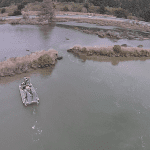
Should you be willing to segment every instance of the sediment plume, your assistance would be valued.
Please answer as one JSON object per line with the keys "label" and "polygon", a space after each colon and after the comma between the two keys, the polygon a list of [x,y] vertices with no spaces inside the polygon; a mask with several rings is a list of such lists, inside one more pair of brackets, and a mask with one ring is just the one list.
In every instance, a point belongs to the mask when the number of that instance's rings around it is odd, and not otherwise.
{"label": "sediment plume", "polygon": [[78,54],[81,54],[87,56],[99,56],[116,57],[150,57],[150,49],[145,49],[137,47],[126,47],[118,45],[113,45],[115,46],[101,47],[87,47],[75,46],[72,48],[67,50],[68,52],[72,52],[72,53],[80,55]]}
{"label": "sediment plume", "polygon": [[47,50],[49,51],[41,50],[43,51],[39,51],[32,53],[32,54],[21,57],[10,58],[5,61],[1,62],[0,63],[0,77],[11,76],[15,75],[16,74],[24,73],[37,68],[43,68],[48,66],[55,65],[56,62],[58,57],[58,52],[55,50]]}

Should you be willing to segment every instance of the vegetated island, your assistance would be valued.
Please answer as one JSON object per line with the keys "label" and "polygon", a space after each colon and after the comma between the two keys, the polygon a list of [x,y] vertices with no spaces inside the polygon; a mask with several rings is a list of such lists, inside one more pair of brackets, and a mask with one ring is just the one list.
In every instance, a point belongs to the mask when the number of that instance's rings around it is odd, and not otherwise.
{"label": "vegetated island", "polygon": [[74,54],[74,55],[79,57],[85,61],[86,59],[102,61],[115,61],[114,65],[119,63],[119,61],[132,60],[137,60],[142,58],[142,60],[149,59],[150,59],[150,49],[145,49],[138,47],[126,47],[126,46],[124,43],[122,46],[118,45],[111,46],[105,47],[88,47],[74,46],[74,47],[67,50],[67,52],[70,52]]}
{"label": "vegetated island", "polygon": [[[67,16],[65,17],[56,17],[55,20],[57,22],[62,22],[75,21],[79,23],[86,23],[95,24],[101,26],[113,26],[120,27],[125,29],[140,30],[138,31],[150,32],[150,26],[146,25],[148,24],[143,25],[145,24],[141,24],[137,21],[134,21],[131,23],[127,21],[118,20],[112,19],[99,18],[95,19],[91,18],[81,18],[83,17],[76,18],[72,18]],[[93,15],[95,16],[99,15],[97,14]],[[92,15],[90,12],[89,15]],[[85,15],[84,12],[83,14]]]}
{"label": "vegetated island", "polygon": [[58,57],[58,52],[55,50],[47,50],[49,51],[41,50],[43,51],[34,52],[29,55],[28,55],[21,57],[13,57],[6,60],[7,61],[0,62],[0,77],[10,76],[14,76],[15,74],[19,74],[28,72],[38,68],[44,68],[49,66],[53,66],[55,65],[57,61],[60,57]]}

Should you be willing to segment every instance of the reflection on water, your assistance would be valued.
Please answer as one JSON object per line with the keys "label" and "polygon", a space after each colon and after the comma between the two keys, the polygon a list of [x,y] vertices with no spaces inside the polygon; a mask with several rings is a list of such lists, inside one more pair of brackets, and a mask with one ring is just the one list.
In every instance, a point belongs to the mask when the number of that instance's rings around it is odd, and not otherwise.
{"label": "reflection on water", "polygon": [[[0,93],[1,97],[0,114],[0,131],[1,137],[0,144],[2,150],[50,150],[92,150],[96,149],[113,150],[149,150],[150,133],[149,120],[150,112],[150,75],[150,61],[142,57],[143,61],[130,61],[123,58],[92,58],[93,61],[89,61],[87,57],[83,56],[77,57],[72,54],[67,52],[67,50],[77,44],[84,46],[106,45],[104,46],[114,45],[114,43],[108,39],[101,39],[94,35],[88,35],[74,30],[57,27],[40,26],[18,26],[5,25],[0,28],[0,37],[3,42],[1,44],[1,56],[12,56],[11,51],[13,51],[15,57],[19,55],[25,55],[29,53],[26,49],[33,51],[52,48],[56,49],[64,58],[56,64],[54,69],[47,68],[34,70],[31,72],[17,75],[13,77],[0,78]],[[34,105],[26,107],[22,104],[18,86],[22,81],[24,76],[30,76],[32,82],[38,93],[41,102],[38,106]],[[128,40],[121,40],[116,43],[121,44],[125,42],[128,46]],[[137,46],[138,42],[134,41],[133,46]],[[143,44],[145,46],[149,44],[148,41]],[[11,42],[8,44],[7,38]]]}
{"label": "reflection on water", "polygon": [[21,80],[25,77],[27,77],[25,76],[29,77],[34,74],[34,76],[38,76],[40,73],[41,77],[45,78],[51,75],[52,72],[55,67],[56,66],[50,66],[52,67],[40,68],[39,68],[35,70],[33,70],[29,72],[15,75],[16,76],[13,76],[9,77],[11,76],[1,77],[0,80],[0,84],[7,84],[13,82],[17,80]]}
{"label": "reflection on water", "polygon": [[132,61],[140,61],[138,60],[143,61],[145,61],[150,59],[150,57],[114,57],[100,56],[92,55],[94,56],[87,56],[81,53],[82,54],[72,54],[76,57],[77,57],[83,61],[81,62],[85,62],[86,60],[90,60],[102,62],[111,62],[112,65],[115,66],[119,64],[119,62]]}
{"label": "reflection on water", "polygon": [[50,25],[46,25],[42,26],[43,25],[39,26],[39,30],[42,35],[44,38],[45,39],[49,39],[49,37],[55,26],[55,23],[51,23]]}

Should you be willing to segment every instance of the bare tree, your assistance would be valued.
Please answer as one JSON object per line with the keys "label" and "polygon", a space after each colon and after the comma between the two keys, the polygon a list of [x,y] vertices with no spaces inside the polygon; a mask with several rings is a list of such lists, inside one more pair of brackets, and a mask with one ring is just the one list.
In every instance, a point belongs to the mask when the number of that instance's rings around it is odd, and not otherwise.
{"label": "bare tree", "polygon": [[55,11],[53,5],[52,0],[43,0],[42,5],[42,9],[39,15],[40,19],[43,21],[48,21],[49,24],[53,19],[55,16]]}

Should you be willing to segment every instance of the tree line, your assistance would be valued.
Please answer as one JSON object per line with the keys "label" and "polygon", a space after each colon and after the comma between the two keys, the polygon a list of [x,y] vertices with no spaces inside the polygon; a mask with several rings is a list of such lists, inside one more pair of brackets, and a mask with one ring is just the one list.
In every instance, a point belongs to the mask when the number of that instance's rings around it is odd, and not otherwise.
{"label": "tree line", "polygon": [[[120,8],[114,12],[117,17],[122,17],[127,18],[127,17],[129,13],[133,15],[132,16],[140,17],[144,19],[146,21],[150,21],[150,0],[53,0],[51,1],[64,2],[69,2],[80,3],[84,3],[84,6],[88,9],[91,3],[96,6],[99,6],[99,10],[98,13],[105,13],[106,7],[116,8]],[[4,7],[8,6],[13,3],[15,4],[20,3],[24,5],[30,2],[34,2],[36,1],[41,2],[44,0],[0,0],[0,7]]]}
{"label": "tree line", "polygon": [[[98,12],[102,13],[106,13],[105,12],[104,6],[105,7],[120,8],[122,8],[117,11],[116,9],[116,16],[120,17],[121,16],[126,18],[128,13],[132,14],[132,16],[140,17],[144,19],[146,21],[150,21],[150,0],[56,0],[59,2],[67,2],[84,3],[89,3],[90,6],[90,3],[95,4],[93,5],[98,6],[100,7],[100,11]],[[87,5],[88,4],[84,5],[87,6]]]}

